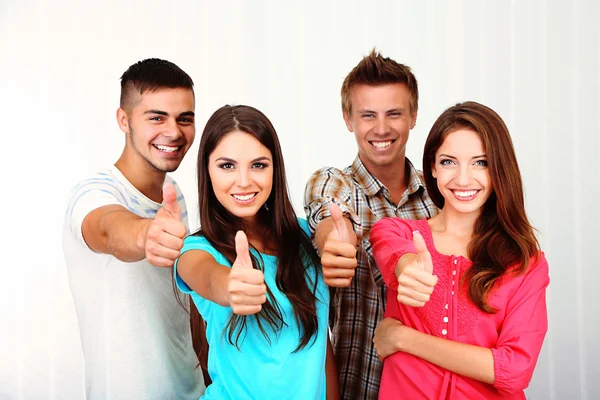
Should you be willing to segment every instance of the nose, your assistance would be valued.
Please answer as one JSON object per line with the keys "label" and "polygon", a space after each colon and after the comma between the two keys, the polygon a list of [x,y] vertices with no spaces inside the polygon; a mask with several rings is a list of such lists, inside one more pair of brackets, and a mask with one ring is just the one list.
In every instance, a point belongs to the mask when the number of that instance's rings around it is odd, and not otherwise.
{"label": "nose", "polygon": [[250,184],[250,179],[248,171],[242,168],[240,168],[238,173],[237,186],[241,188],[248,187]]}
{"label": "nose", "polygon": [[176,140],[180,138],[183,134],[176,120],[170,118],[165,126],[165,130],[163,131],[163,135],[166,137],[170,138],[172,140]]}
{"label": "nose", "polygon": [[471,178],[471,172],[468,165],[463,165],[458,168],[457,173],[455,180],[456,183],[461,186],[465,186],[469,185]]}
{"label": "nose", "polygon": [[390,132],[390,128],[385,115],[382,115],[377,119],[376,124],[374,128],[374,133],[378,134],[379,135],[384,135]]}

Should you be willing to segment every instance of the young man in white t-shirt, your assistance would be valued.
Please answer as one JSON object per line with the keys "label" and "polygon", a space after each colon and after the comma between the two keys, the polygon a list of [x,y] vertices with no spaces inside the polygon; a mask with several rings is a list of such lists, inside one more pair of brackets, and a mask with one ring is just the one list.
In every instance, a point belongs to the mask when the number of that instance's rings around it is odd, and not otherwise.
{"label": "young man in white t-shirt", "polygon": [[147,59],[131,66],[121,77],[121,95],[117,118],[118,125],[125,134],[125,146],[121,156],[115,164],[79,183],[72,192],[68,202],[63,231],[63,247],[79,324],[85,363],[86,398],[93,399],[198,399],[204,392],[205,388],[197,357],[192,346],[188,297],[178,298],[172,283],[172,267],[179,254],[187,229],[187,211],[184,199],[176,183],[166,174],[177,169],[195,137],[194,109],[195,105],[192,78],[174,64],[160,59]]}

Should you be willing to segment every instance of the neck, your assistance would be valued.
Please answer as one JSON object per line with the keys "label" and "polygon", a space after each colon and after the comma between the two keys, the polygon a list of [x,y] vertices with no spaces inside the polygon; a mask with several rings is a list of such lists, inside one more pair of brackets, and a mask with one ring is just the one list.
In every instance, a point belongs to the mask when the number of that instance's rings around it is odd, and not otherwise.
{"label": "neck", "polygon": [[452,210],[442,209],[442,211],[435,217],[438,230],[452,234],[461,237],[467,237],[471,238],[474,230],[475,224],[480,214],[479,213],[463,214],[458,213]]}
{"label": "neck", "polygon": [[115,165],[119,170],[132,185],[148,198],[158,203],[162,203],[162,186],[163,186],[166,174],[165,172],[158,171],[151,166],[146,162],[141,162],[138,160],[133,160],[130,156],[129,158],[125,151],[117,161]]}
{"label": "neck", "polygon": [[363,162],[368,171],[380,181],[389,191],[393,202],[398,203],[402,195],[407,189],[410,176],[410,170],[407,166],[406,158],[402,157],[398,162],[392,165],[382,166],[368,165]]}

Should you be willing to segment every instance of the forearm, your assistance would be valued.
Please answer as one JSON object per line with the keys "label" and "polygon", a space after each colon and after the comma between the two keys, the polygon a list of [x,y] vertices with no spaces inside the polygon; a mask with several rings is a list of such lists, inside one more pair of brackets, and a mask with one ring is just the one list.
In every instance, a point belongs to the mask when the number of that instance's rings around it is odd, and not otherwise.
{"label": "forearm", "polygon": [[112,255],[118,259],[125,262],[134,262],[142,260],[146,258],[145,248],[146,234],[152,220],[142,218],[125,210],[117,210],[106,213],[99,219],[97,229],[100,235],[100,240],[96,240],[94,251]]}
{"label": "forearm", "polygon": [[[227,285],[229,274],[231,269],[218,263],[209,254],[195,250],[191,250],[184,253],[179,259],[177,266],[177,271],[179,275],[190,288],[200,296],[215,303],[225,307],[230,307],[228,298]],[[200,255],[197,253],[204,253]]]}
{"label": "forearm", "polygon": [[398,261],[395,268],[394,272],[396,279],[398,279],[404,269],[404,267],[412,263],[413,262],[418,259],[418,258],[417,254],[413,253],[407,253],[403,255],[402,255]]}
{"label": "forearm", "polygon": [[329,339],[327,341],[327,352],[325,370],[326,368],[326,396],[327,400],[337,400],[340,398],[338,378],[337,370],[333,351],[331,343]]}
{"label": "forearm", "polygon": [[413,355],[457,374],[489,384],[493,384],[495,380],[493,355],[489,348],[482,347],[453,341],[426,334],[405,326],[403,326],[403,330],[398,347],[401,351]]}
{"label": "forearm", "polygon": [[[319,254],[322,255],[325,244],[327,238],[330,233],[332,229],[335,229],[335,223],[331,217],[326,217],[321,220],[317,226],[314,237],[314,242],[317,248]],[[343,220],[348,230],[350,243],[356,246],[357,244],[357,237],[354,231],[352,223],[348,218],[344,217]]]}

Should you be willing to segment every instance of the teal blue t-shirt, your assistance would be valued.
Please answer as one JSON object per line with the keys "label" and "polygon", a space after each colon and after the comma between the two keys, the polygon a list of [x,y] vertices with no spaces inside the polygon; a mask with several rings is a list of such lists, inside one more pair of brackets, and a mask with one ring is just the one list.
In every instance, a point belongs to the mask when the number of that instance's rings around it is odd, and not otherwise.
{"label": "teal blue t-shirt", "polygon": [[[317,300],[318,331],[306,347],[293,354],[300,341],[300,335],[291,303],[277,287],[275,279],[278,266],[278,257],[264,254],[251,250],[254,256],[263,260],[265,282],[280,305],[285,324],[280,332],[273,332],[268,325],[264,324],[269,332],[270,344],[258,328],[255,317],[247,317],[247,324],[238,342],[239,350],[228,341],[227,334],[222,334],[232,314],[231,308],[222,306],[201,297],[187,286],[177,273],[177,262],[174,269],[177,287],[183,292],[190,294],[201,315],[207,324],[206,333],[209,345],[208,370],[212,380],[202,399],[236,400],[243,399],[296,399],[300,400],[325,399],[326,395],[325,363],[327,348],[329,297],[329,290],[323,280],[320,270],[315,275],[315,268],[310,267],[311,279],[317,279]],[[203,250],[212,255],[218,263],[230,267],[230,263],[203,236],[190,236],[185,239],[181,253],[191,250]],[[308,226],[306,220],[298,219],[303,230],[308,233]]]}

